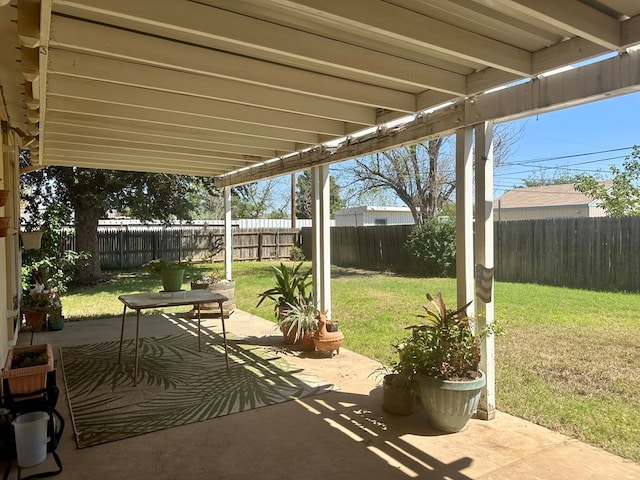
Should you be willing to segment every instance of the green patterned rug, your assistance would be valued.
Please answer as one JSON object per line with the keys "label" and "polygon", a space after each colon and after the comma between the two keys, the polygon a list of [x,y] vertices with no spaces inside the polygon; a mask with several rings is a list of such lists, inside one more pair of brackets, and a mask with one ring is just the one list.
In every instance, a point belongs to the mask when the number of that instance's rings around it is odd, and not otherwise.
{"label": "green patterned rug", "polygon": [[221,416],[329,391],[334,387],[290,364],[276,352],[235,340],[228,340],[230,369],[226,369],[222,338],[205,337],[203,332],[202,352],[198,351],[198,338],[190,335],[141,338],[139,361],[138,385],[133,387],[134,349],[133,340],[123,342],[122,364],[117,363],[119,341],[61,348],[61,360],[74,429],[79,449],[173,427],[206,420]]}

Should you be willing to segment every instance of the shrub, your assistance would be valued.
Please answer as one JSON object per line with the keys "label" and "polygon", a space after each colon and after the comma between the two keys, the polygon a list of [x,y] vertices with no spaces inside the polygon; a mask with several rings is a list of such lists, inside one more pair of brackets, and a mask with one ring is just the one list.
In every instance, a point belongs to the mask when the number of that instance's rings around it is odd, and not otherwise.
{"label": "shrub", "polygon": [[405,247],[410,254],[424,262],[426,275],[442,277],[450,277],[455,275],[456,228],[454,219],[440,219],[431,217],[425,220],[422,224],[415,226],[409,235],[405,244]]}
{"label": "shrub", "polygon": [[298,262],[305,261],[306,259],[305,255],[302,248],[298,246],[292,246],[290,250],[290,260],[293,261]]}

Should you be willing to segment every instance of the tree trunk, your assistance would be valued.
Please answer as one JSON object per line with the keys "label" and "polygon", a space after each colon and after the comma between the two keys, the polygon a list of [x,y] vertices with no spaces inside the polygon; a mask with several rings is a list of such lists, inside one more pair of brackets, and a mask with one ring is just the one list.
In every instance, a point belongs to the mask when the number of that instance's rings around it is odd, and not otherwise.
{"label": "tree trunk", "polygon": [[97,284],[102,278],[102,273],[100,265],[98,238],[98,228],[99,212],[95,212],[88,209],[82,211],[76,210],[75,228],[76,234],[76,251],[80,252],[82,251],[90,253],[91,257],[86,262],[78,266],[76,281],[80,284],[84,285]]}

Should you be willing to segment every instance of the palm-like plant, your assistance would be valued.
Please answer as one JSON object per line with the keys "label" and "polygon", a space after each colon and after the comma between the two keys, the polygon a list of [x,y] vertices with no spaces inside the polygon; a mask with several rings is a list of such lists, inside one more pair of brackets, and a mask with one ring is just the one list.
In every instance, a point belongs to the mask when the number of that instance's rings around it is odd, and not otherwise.
{"label": "palm-like plant", "polygon": [[310,279],[311,269],[303,270],[303,263],[301,262],[291,267],[287,267],[282,261],[278,267],[272,267],[275,281],[275,286],[259,294],[260,299],[256,306],[260,306],[264,300],[269,299],[274,302],[274,309],[277,317],[279,307],[308,304],[312,294],[311,289],[312,280]]}

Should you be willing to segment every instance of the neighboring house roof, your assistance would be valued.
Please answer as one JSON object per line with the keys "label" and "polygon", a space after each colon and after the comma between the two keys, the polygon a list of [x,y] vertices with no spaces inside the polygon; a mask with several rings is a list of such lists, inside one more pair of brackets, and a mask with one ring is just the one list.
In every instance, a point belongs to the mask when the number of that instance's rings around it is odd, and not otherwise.
{"label": "neighboring house roof", "polygon": [[[571,206],[584,205],[588,205],[592,203],[593,199],[575,190],[573,184],[560,184],[558,185],[552,185],[523,188],[516,188],[506,192],[500,197],[493,202],[494,208],[515,208],[538,207]],[[602,184],[607,188],[612,187],[612,181],[603,181]]]}

